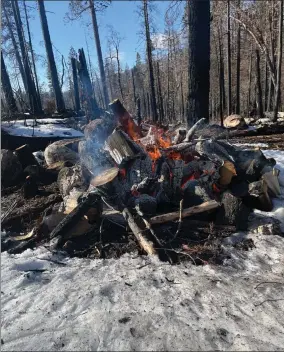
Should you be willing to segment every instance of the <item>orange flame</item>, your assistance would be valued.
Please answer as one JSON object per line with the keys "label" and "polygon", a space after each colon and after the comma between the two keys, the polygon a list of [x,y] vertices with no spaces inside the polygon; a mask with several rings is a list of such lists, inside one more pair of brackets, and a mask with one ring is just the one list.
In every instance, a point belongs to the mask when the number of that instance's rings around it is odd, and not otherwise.
{"label": "orange flame", "polygon": [[153,146],[148,146],[146,149],[151,159],[155,161],[161,157],[161,154],[159,148],[155,145],[151,145]]}
{"label": "orange flame", "polygon": [[181,185],[182,190],[183,189],[186,183],[189,181],[197,179],[197,178],[200,176],[194,173],[193,174],[184,179]]}

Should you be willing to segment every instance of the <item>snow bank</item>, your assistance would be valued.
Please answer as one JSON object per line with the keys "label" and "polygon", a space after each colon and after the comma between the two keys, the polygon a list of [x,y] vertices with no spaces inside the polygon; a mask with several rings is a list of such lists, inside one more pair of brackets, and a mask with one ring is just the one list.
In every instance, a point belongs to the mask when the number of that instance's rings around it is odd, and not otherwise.
{"label": "snow bank", "polygon": [[[279,181],[280,184],[283,188],[284,186],[284,151],[280,150],[263,150],[264,155],[268,158],[273,158],[276,160],[277,164],[276,163],[276,168],[280,170]],[[284,195],[284,192],[281,193]]]}
{"label": "snow bank", "polygon": [[[277,236],[253,236],[257,249],[247,252],[231,252],[231,257],[224,266],[211,266],[195,267],[189,263],[173,266],[148,257],[133,257],[126,255],[118,260],[108,260],[66,259],[53,255],[44,248],[39,248],[34,251],[29,250],[20,255],[10,256],[6,253],[2,253],[2,336],[4,343],[2,350],[56,351],[137,350],[149,351],[154,350],[282,350],[284,343],[283,300],[283,253],[284,239]],[[50,258],[59,262],[58,264],[45,260]]]}
{"label": "snow bank", "polygon": [[[79,131],[72,128],[67,127],[63,124],[60,124],[60,120],[49,119],[45,119],[44,124],[34,124],[34,120],[29,119],[27,122],[27,126],[24,125],[24,120],[19,120],[14,123],[6,122],[2,122],[1,127],[3,130],[11,135],[17,136],[34,137],[65,137],[79,137],[83,136],[83,133]],[[43,120],[40,121],[43,123]]]}

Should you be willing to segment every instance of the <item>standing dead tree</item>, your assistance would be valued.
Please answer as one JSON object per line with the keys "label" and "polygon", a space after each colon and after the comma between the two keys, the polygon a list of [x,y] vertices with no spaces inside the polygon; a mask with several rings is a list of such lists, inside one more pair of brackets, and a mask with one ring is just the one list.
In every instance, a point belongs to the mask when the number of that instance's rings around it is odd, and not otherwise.
{"label": "standing dead tree", "polygon": [[2,86],[9,112],[12,113],[17,112],[18,110],[16,103],[16,101],[14,97],[12,88],[9,77],[4,60],[2,50],[1,52],[1,80]]}
{"label": "standing dead tree", "polygon": [[88,121],[89,120],[101,117],[100,116],[100,110],[97,103],[93,89],[87,66],[86,58],[85,57],[84,51],[83,49],[79,49],[79,55],[78,72],[81,82],[83,89],[84,100],[85,100],[87,108]]}
{"label": "standing dead tree", "polygon": [[31,71],[28,58],[28,54],[26,50],[25,41],[22,22],[18,5],[18,1],[12,1],[11,4],[12,4],[13,14],[15,21],[18,36],[21,52],[25,74],[25,78],[27,86],[29,100],[30,106],[31,111],[35,114],[41,114],[42,112],[41,105],[38,99],[37,90],[36,92],[35,84],[33,80]]}
{"label": "standing dead tree", "polygon": [[151,108],[153,116],[153,121],[157,122],[158,120],[158,116],[156,98],[155,88],[154,71],[153,66],[152,49],[152,45],[150,33],[149,17],[148,10],[148,0],[143,0],[143,11],[144,17],[145,33],[146,39],[147,55],[148,67],[149,77],[149,81],[151,96]]}
{"label": "standing dead tree", "polygon": [[55,96],[56,102],[57,112],[61,112],[65,111],[65,106],[61,89],[58,77],[57,69],[56,66],[51,41],[45,9],[44,2],[43,0],[36,0],[38,1],[38,5],[41,22],[44,40],[47,54],[48,62],[49,67],[51,76],[52,84]]}
{"label": "standing dead tree", "polygon": [[188,58],[189,75],[188,80],[188,111],[187,122],[189,126],[193,124],[202,117],[209,119],[209,80],[210,58],[210,1],[188,0],[188,26],[189,34],[188,51],[189,49]]}

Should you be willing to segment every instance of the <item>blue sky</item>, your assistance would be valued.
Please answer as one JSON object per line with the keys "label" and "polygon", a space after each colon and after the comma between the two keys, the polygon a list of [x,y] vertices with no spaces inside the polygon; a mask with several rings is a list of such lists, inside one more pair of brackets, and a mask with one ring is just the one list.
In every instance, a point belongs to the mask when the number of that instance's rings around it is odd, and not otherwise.
{"label": "blue sky", "polygon": [[[144,50],[144,44],[139,33],[141,30],[141,19],[136,12],[140,1],[126,1],[113,0],[111,4],[102,14],[98,13],[98,20],[103,56],[104,58],[107,53],[107,41],[108,29],[107,25],[112,25],[116,31],[118,31],[121,36],[125,38],[121,43],[121,52],[120,54],[123,68],[127,64],[131,67],[135,62],[137,51],[141,53],[143,58]],[[66,12],[68,12],[68,7],[69,1],[60,1],[45,1],[45,7],[47,11],[47,16],[51,38],[53,45],[64,55],[66,60],[71,46],[73,46],[76,51],[82,47],[86,50],[86,41],[85,37],[87,37],[92,65],[96,68],[98,68],[95,44],[92,28],[90,25],[87,29],[83,23],[90,23],[90,16],[88,12],[84,15],[83,21],[79,20],[69,23],[64,20]],[[46,56],[39,16],[36,10],[30,23],[31,27],[33,45],[36,53]],[[155,1],[156,11],[153,13],[154,23],[157,33],[163,33],[164,29],[164,18],[165,12],[171,1]],[[46,70],[41,64],[38,64],[38,69],[41,80],[45,80]],[[59,69],[62,62],[58,62]],[[31,1],[29,5],[33,5]],[[59,54],[56,58],[60,58]]]}

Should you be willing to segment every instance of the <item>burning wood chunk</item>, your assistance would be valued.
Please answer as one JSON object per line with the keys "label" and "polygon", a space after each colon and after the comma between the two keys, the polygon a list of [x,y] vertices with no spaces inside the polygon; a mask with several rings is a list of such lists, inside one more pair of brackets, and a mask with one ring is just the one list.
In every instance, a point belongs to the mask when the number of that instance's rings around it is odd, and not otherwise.
{"label": "burning wood chunk", "polygon": [[136,140],[143,136],[142,135],[140,127],[134,121],[134,120],[129,113],[122,104],[119,99],[115,99],[114,101],[109,104],[109,106],[114,114],[115,118],[118,120],[122,127],[123,131],[129,135],[133,140]]}
{"label": "burning wood chunk", "polygon": [[241,199],[236,197],[232,194],[227,191],[222,194],[221,199],[221,206],[217,212],[216,217],[216,224],[231,225],[235,225],[237,230],[241,230],[245,231],[248,227],[248,218],[252,208],[248,208]]}
{"label": "burning wood chunk", "polygon": [[105,150],[107,150],[118,165],[122,163],[122,161],[126,158],[132,158],[136,156],[140,153],[143,153],[143,150],[127,136],[124,132],[119,130],[115,130],[107,139],[105,143]]}

